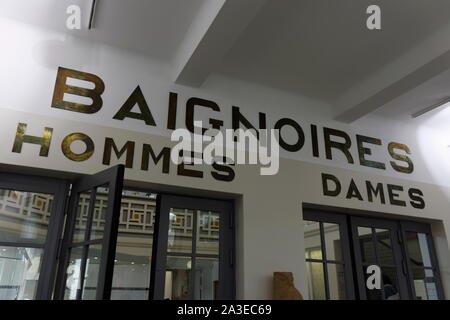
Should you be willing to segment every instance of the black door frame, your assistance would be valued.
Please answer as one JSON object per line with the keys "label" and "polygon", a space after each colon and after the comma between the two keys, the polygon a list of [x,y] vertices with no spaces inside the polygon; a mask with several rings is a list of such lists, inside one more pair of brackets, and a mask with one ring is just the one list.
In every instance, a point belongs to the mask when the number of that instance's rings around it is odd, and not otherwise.
{"label": "black door frame", "polygon": [[409,288],[411,297],[415,299],[416,295],[415,287],[411,280],[412,280],[413,270],[410,256],[408,251],[406,247],[407,241],[407,237],[406,233],[409,232],[422,233],[426,235],[427,239],[432,267],[428,268],[433,270],[433,275],[436,279],[435,282],[439,301],[445,299],[445,296],[440,273],[438,260],[437,257],[434,242],[432,235],[431,226],[428,224],[409,221],[400,221],[400,229],[402,240],[405,245],[405,252],[407,271],[410,279],[409,284],[410,282]]}
{"label": "black door frame", "polygon": [[[359,298],[365,300],[367,299],[365,276],[363,270],[363,263],[361,253],[361,248],[357,228],[361,227],[383,229],[388,229],[390,233],[391,244],[393,253],[394,262],[397,272],[398,284],[400,299],[407,300],[411,298],[409,293],[406,266],[405,256],[402,248],[400,244],[400,238],[401,236],[398,222],[387,219],[380,219],[368,217],[352,216],[350,218],[354,249],[356,274],[357,274],[358,280]],[[377,243],[376,234],[374,234],[372,239],[376,257],[376,265],[379,265],[378,260]]]}
{"label": "black door frame", "polygon": [[[169,212],[172,207],[193,210],[212,211],[219,212],[221,216],[219,234],[219,299],[231,300],[235,298],[235,248],[234,225],[234,212],[233,203],[228,201],[175,195],[171,194],[159,194],[157,198],[157,213],[155,224],[155,230],[153,244],[152,264],[150,282],[150,290],[149,299],[160,300],[164,299],[164,292],[166,265],[167,252],[167,246],[169,222]],[[193,231],[193,239],[195,238],[196,226],[194,220]],[[183,256],[194,256],[194,251],[190,254],[183,254]],[[192,270],[195,266],[194,262]]]}
{"label": "black door frame", "polygon": [[[351,260],[352,269],[357,269],[353,275],[353,288],[356,297],[360,299],[366,299],[366,295],[364,275],[362,272],[361,253],[359,241],[357,241],[357,225],[385,229],[388,225],[391,232],[391,238],[392,242],[395,247],[394,257],[395,261],[400,261],[397,268],[399,275],[404,278],[402,289],[403,299],[415,299],[415,291],[412,276],[412,268],[408,251],[406,247],[407,243],[406,232],[410,231],[413,232],[426,234],[429,248],[432,266],[433,274],[435,280],[438,297],[438,299],[445,299],[445,296],[440,271],[430,224],[425,222],[418,222],[381,217],[377,218],[342,212],[335,212],[331,210],[303,207],[303,220],[337,223],[340,220],[345,229],[340,230],[348,230],[347,235],[341,235],[343,246],[347,243],[351,256]],[[348,277],[346,273],[346,278],[352,279]]]}
{"label": "black door frame", "polygon": [[[64,299],[64,292],[66,277],[66,270],[69,260],[69,251],[75,223],[79,193],[110,182],[108,212],[105,217],[112,217],[105,222],[105,232],[102,241],[89,240],[76,244],[81,245],[93,244],[98,242],[102,244],[102,252],[101,261],[106,261],[99,271],[100,275],[97,288],[96,299],[110,299],[120,211],[120,202],[123,185],[124,165],[118,165],[91,176],[84,176],[74,182],[69,180],[45,177],[0,172],[0,188],[22,191],[50,194],[54,196],[45,242],[41,244],[22,242],[0,242],[0,245],[20,247],[40,248],[44,250],[35,298],[41,300]],[[165,259],[167,255],[168,218],[169,206],[180,207],[193,210],[215,211],[228,218],[221,220],[219,251],[220,262],[219,273],[219,279],[227,279],[219,284],[219,298],[224,299],[235,299],[235,263],[234,202],[230,201],[181,196],[169,194],[158,194],[156,205],[156,219],[155,224],[149,299],[163,299],[164,290],[160,290],[165,280]],[[92,219],[94,207],[95,194],[93,193],[89,210],[89,219]],[[111,211],[118,213],[113,218]],[[90,232],[86,229],[86,238]],[[227,227],[223,227],[225,219]],[[161,219],[163,215],[166,219]],[[163,212],[168,213],[164,216]]]}
{"label": "black door frame", "polygon": [[[66,253],[67,245],[62,239],[71,239],[71,233],[67,230],[72,230],[75,222],[79,190],[84,190],[109,183],[109,199],[106,216],[104,237],[101,241],[102,245],[101,268],[99,272],[99,280],[97,294],[97,299],[108,299],[110,295],[114,264],[114,257],[117,238],[118,214],[112,214],[120,211],[120,202],[123,184],[124,166],[118,165],[91,176],[85,176],[77,180],[70,189],[71,182],[69,180],[27,175],[0,172],[0,188],[28,192],[40,193],[53,195],[53,200],[46,237],[43,244],[28,242],[0,242],[1,246],[39,248],[44,249],[35,296],[35,300],[47,300],[63,298],[65,274],[65,268],[68,258]],[[90,211],[91,216],[94,208],[93,202],[91,202]],[[65,226],[65,219],[72,216],[73,220],[69,218]],[[68,196],[70,191],[77,196]],[[69,203],[69,211],[66,210],[66,203]],[[68,215],[67,212],[75,212],[75,214]],[[64,238],[61,237],[64,230]],[[94,195],[92,201],[96,200]]]}
{"label": "black door frame", "polygon": [[[355,293],[353,277],[353,269],[350,251],[344,249],[350,245],[348,228],[347,227],[346,217],[343,215],[317,210],[305,210],[303,213],[303,220],[314,221],[325,223],[333,223],[339,225],[339,232],[344,263],[345,289],[346,295],[346,299],[351,300],[355,299]],[[320,261],[314,261],[312,262],[326,263],[330,261],[326,256],[325,241],[323,233],[323,227],[320,227],[321,248],[323,259]],[[324,268],[325,293],[328,300],[329,298],[328,272],[327,268]]]}
{"label": "black door frame", "polygon": [[53,195],[53,202],[50,214],[49,223],[45,240],[42,245],[34,243],[20,242],[0,242],[0,245],[4,246],[42,248],[44,251],[40,268],[40,272],[35,295],[35,300],[47,300],[52,299],[53,285],[56,274],[57,262],[59,247],[59,237],[63,228],[66,198],[69,190],[70,184],[67,180],[9,173],[0,173],[0,188],[20,191],[25,192],[33,192]]}
{"label": "black door frame", "polygon": [[[83,247],[83,260],[80,272],[80,288],[77,294],[77,300],[81,299],[82,295],[84,276],[88,252],[86,248],[92,245],[101,245],[100,267],[98,273],[98,278],[96,294],[96,300],[106,300],[110,299],[114,269],[114,263],[119,221],[124,172],[124,165],[117,165],[93,175],[82,177],[74,183],[71,192],[67,214],[66,225],[62,242],[61,256],[59,262],[58,270],[55,289],[55,299],[64,299],[67,275],[66,271],[69,261],[71,249],[75,247]],[[95,207],[96,193],[96,188],[106,185],[107,184],[109,189],[108,194],[108,203],[105,215],[105,223],[103,237],[100,239],[90,240],[91,226]],[[79,195],[86,191],[91,191],[90,201],[84,241],[72,243],[73,234],[75,229]]]}

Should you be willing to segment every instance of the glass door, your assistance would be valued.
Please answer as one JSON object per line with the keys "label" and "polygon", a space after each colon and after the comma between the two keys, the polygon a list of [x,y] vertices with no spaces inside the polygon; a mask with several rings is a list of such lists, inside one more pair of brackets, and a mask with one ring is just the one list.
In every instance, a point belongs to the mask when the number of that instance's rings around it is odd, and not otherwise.
{"label": "glass door", "polygon": [[[394,300],[407,299],[436,300],[445,298],[432,236],[430,224],[414,222],[355,216],[317,210],[305,210],[303,214],[304,230],[305,258],[309,299],[314,300],[356,299],[379,300]],[[376,266],[380,268],[379,289],[367,286],[367,280],[375,273],[370,266]]]}
{"label": "glass door", "polygon": [[413,298],[419,300],[433,300],[444,299],[443,289],[432,237],[430,225],[413,222],[405,222],[401,221],[401,226],[406,252],[406,259],[410,281],[410,291]]}
{"label": "glass door", "polygon": [[69,187],[69,183],[63,180],[5,173],[0,173],[0,300],[20,300],[51,299],[56,270],[59,236],[63,225],[65,200]]}
{"label": "glass door", "polygon": [[[351,217],[351,231],[352,229],[356,273],[358,280],[358,284],[360,299],[375,300],[391,300],[410,299],[408,287],[406,262],[402,251],[401,244],[402,239],[398,223],[394,221],[359,217]],[[373,273],[367,269],[372,265],[377,265],[381,270],[381,284],[380,289],[369,289],[366,284],[368,277]]]}
{"label": "glass door", "polygon": [[319,211],[312,212],[304,212],[303,218],[304,224],[305,258],[308,283],[308,296],[313,300],[351,300],[355,298],[353,279],[352,262],[349,247],[349,242],[347,225],[345,216]]}
{"label": "glass door", "polygon": [[234,236],[233,209],[230,202],[224,201],[167,195],[160,195],[158,200],[159,206],[159,215],[156,222],[157,226],[155,242],[153,248],[152,263],[153,267],[151,278],[153,299],[171,299],[175,300],[192,299],[199,300],[234,299],[235,295],[234,276]]}
{"label": "glass door", "polygon": [[73,300],[110,299],[113,276],[114,262],[119,221],[121,196],[123,184],[124,166],[120,165],[90,176],[84,177],[73,184],[67,217],[55,294],[55,298]]}

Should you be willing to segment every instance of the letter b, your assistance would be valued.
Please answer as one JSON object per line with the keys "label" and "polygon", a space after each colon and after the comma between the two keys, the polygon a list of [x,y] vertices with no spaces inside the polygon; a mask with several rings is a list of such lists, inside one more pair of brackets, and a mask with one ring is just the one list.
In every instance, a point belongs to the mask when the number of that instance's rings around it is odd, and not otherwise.
{"label": "letter b", "polygon": [[[105,87],[104,83],[101,78],[93,74],[83,72],[59,67],[56,80],[52,103],[52,107],[70,111],[90,114],[98,112],[102,106],[102,100],[101,96],[104,91]],[[64,94],[71,94],[93,99],[91,105],[87,105],[79,103],[66,101],[64,99]],[[66,84],[67,78],[72,78],[94,83],[95,87],[91,89],[79,87]]]}

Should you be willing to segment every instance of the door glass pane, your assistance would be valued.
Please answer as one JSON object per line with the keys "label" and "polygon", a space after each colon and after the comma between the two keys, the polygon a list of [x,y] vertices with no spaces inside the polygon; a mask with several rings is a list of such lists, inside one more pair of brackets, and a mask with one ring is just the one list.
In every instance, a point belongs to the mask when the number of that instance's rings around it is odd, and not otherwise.
{"label": "door glass pane", "polygon": [[70,253],[69,264],[66,273],[67,273],[66,278],[66,283],[65,290],[64,299],[69,300],[75,300],[77,297],[77,293],[80,288],[81,282],[81,276],[80,278],[81,270],[83,250],[83,247],[76,247],[71,249]]}
{"label": "door glass pane", "polygon": [[91,198],[91,191],[89,190],[79,194],[75,226],[72,239],[72,243],[80,242],[85,241],[85,237],[88,219],[90,202]]}
{"label": "door glass pane", "polygon": [[326,256],[327,260],[343,261],[342,255],[340,235],[340,231],[339,224],[329,223],[323,223],[324,234],[325,244]]}
{"label": "door glass pane", "polygon": [[190,280],[191,274],[192,262],[191,258],[187,257],[172,257],[168,256],[167,260],[165,282],[165,287],[164,298],[174,300],[185,300],[189,299],[190,291]]}
{"label": "door glass pane", "polygon": [[33,300],[35,296],[40,270],[43,253],[43,249],[33,248],[9,247],[0,246],[0,300]]}
{"label": "door glass pane", "polygon": [[210,254],[219,255],[219,237],[220,215],[219,213],[210,211],[198,211],[197,216],[197,234],[196,249],[196,253],[206,254]]}
{"label": "door glass pane", "polygon": [[46,194],[3,189],[0,189],[0,241],[7,242],[23,242],[44,243],[46,238],[48,225],[54,197],[52,194]]}
{"label": "door glass pane", "polygon": [[377,242],[377,248],[379,263],[381,265],[394,265],[395,263],[392,245],[391,240],[390,231],[386,229],[375,229],[376,236]]}
{"label": "door glass pane", "polygon": [[219,260],[212,258],[196,258],[195,273],[194,295],[194,299],[199,300],[214,300],[218,298],[219,274]]}
{"label": "door glass pane", "polygon": [[427,238],[427,235],[423,233],[410,232],[406,232],[407,243],[407,247],[409,256],[411,262],[414,267],[419,266],[432,267]]}
{"label": "door glass pane", "polygon": [[308,286],[308,295],[310,300],[326,300],[324,274],[323,263],[313,262],[306,262],[306,266]]}
{"label": "door glass pane", "polygon": [[86,263],[85,278],[84,277],[82,300],[92,300],[96,299],[96,295],[98,282],[99,278],[99,271],[101,256],[101,245],[92,245],[88,247],[88,255]]}
{"label": "door glass pane", "polygon": [[151,250],[145,249],[141,247],[116,247],[116,257],[114,266],[113,285],[111,293],[111,300],[147,300],[149,294],[151,259]]}
{"label": "door glass pane", "polygon": [[329,286],[330,294],[330,300],[346,300],[345,284],[345,280],[344,269],[342,264],[327,263],[328,277]]}
{"label": "door glass pane", "polygon": [[[176,300],[193,299],[199,299],[232,298],[231,285],[226,281],[233,281],[231,272],[232,267],[230,262],[232,251],[224,247],[226,253],[225,257],[220,256],[220,246],[228,244],[220,239],[221,233],[226,234],[226,238],[231,239],[232,228],[220,229],[221,225],[224,221],[220,207],[213,204],[208,208],[201,210],[189,205],[190,209],[183,206],[184,197],[170,199],[171,203],[162,196],[163,208],[169,208],[162,218],[168,222],[167,247],[164,294],[163,288],[159,289],[159,283],[155,284],[157,288],[156,294],[158,298],[172,299]],[[222,268],[220,283],[222,284],[219,296],[219,264]],[[203,208],[205,202],[198,206]],[[159,274],[163,270],[156,270]]]}
{"label": "door glass pane", "polygon": [[323,255],[322,254],[321,242],[320,229],[320,223],[316,221],[308,221],[304,220],[304,231],[305,253],[305,258],[310,259],[316,259],[321,260]]}
{"label": "door glass pane", "polygon": [[[115,247],[103,252],[102,244],[111,241],[117,230],[105,230],[105,218],[107,212],[112,218],[119,220],[119,206],[110,212],[105,211],[108,202],[114,202],[122,197],[120,193],[114,193],[114,199],[108,199],[106,187],[113,183],[117,186],[122,185],[123,175],[123,166],[117,166],[103,171],[95,175],[81,178],[74,186],[73,190],[84,190],[74,192],[70,197],[76,197],[77,205],[68,211],[67,220],[77,221],[74,225],[69,225],[73,230],[67,229],[67,234],[75,234],[64,244],[75,249],[69,248],[68,257],[64,255],[68,264],[66,269],[67,281],[64,295],[66,299],[77,299],[86,300],[95,299],[99,296],[110,295],[109,288],[112,284],[113,270],[109,270],[111,278],[101,272],[107,265],[114,262],[114,251]],[[104,233],[108,232],[108,238],[103,239]],[[109,228],[114,228],[118,224],[111,224]],[[65,264],[59,267],[66,268]],[[56,290],[58,297],[60,293]]]}
{"label": "door glass pane", "polygon": [[415,290],[416,299],[421,300],[438,300],[438,296],[437,291],[436,284],[433,272],[431,269],[413,268],[413,282]]}
{"label": "door glass pane", "polygon": [[400,298],[398,283],[397,269],[396,268],[392,268],[384,267],[386,268],[381,268],[382,274],[382,278],[384,297],[385,300],[399,300]]}
{"label": "door glass pane", "polygon": [[96,189],[96,195],[94,203],[94,207],[93,216],[90,235],[90,240],[101,239],[103,236],[105,225],[105,220],[106,212],[108,204],[108,195],[109,191],[108,184],[104,186],[98,187]]}
{"label": "door glass pane", "polygon": [[122,190],[121,211],[119,221],[119,231],[117,241],[111,300],[147,300],[149,293],[151,266],[151,260],[155,217],[156,209],[156,194],[129,190]]}
{"label": "door glass pane", "polygon": [[363,262],[373,264],[371,263],[376,263],[376,258],[375,251],[373,243],[372,230],[372,228],[360,227],[357,228],[358,231],[358,235],[361,249],[361,254],[362,260]]}
{"label": "door glass pane", "polygon": [[194,210],[170,208],[169,217],[168,244],[167,252],[192,253],[192,236],[193,228]]}

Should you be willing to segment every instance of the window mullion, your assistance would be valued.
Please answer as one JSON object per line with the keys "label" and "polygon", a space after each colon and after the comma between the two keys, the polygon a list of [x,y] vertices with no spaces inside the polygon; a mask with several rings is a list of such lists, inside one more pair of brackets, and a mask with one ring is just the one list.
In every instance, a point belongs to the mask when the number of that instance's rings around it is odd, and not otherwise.
{"label": "window mullion", "polygon": [[323,222],[320,222],[320,233],[321,243],[322,255],[322,259],[324,262],[322,264],[324,276],[325,288],[326,300],[330,300],[329,284],[328,279],[328,272],[327,263],[324,261],[327,261],[326,251],[325,240]]}

